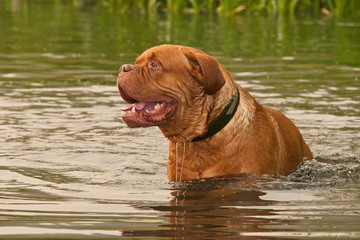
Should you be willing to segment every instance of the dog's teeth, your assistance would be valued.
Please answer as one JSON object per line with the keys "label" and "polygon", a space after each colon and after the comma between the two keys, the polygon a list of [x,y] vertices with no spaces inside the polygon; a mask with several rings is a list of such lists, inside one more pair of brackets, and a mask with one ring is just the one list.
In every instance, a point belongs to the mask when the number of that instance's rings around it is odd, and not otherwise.
{"label": "dog's teeth", "polygon": [[149,111],[150,110],[146,109],[146,112],[149,113]]}
{"label": "dog's teeth", "polygon": [[131,111],[134,113],[136,112],[135,106],[134,106]]}
{"label": "dog's teeth", "polygon": [[157,103],[154,108],[155,110],[160,108],[162,105],[159,103]]}

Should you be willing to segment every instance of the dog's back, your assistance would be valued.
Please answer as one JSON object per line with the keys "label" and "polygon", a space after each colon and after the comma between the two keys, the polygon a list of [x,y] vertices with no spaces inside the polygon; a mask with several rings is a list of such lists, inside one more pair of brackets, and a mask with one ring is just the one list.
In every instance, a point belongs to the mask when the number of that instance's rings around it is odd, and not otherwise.
{"label": "dog's back", "polygon": [[312,153],[308,146],[305,142],[300,132],[293,122],[283,114],[276,110],[269,107],[264,106],[264,110],[268,112],[273,117],[276,122],[285,146],[285,150],[288,161],[283,167],[281,170],[282,174],[286,174],[296,168],[299,164],[305,160],[311,160],[313,157]]}

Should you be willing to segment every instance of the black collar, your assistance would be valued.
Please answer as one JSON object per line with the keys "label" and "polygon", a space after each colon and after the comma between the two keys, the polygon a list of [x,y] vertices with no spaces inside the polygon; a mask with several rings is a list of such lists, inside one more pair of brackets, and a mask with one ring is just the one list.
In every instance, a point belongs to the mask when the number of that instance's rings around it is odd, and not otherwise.
{"label": "black collar", "polygon": [[240,95],[238,87],[235,84],[236,92],[235,94],[230,101],[225,107],[221,113],[209,124],[208,128],[208,132],[201,136],[197,137],[192,140],[192,142],[195,142],[203,140],[208,138],[214,135],[225,127],[235,114],[236,111],[239,104],[239,101]]}

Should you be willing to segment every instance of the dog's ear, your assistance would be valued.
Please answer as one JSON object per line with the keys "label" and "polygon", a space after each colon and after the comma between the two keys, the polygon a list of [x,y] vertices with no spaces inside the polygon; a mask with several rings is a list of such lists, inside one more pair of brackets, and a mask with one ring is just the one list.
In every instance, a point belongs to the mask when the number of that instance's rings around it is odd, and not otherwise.
{"label": "dog's ear", "polygon": [[195,79],[204,85],[205,94],[206,93],[210,95],[214,94],[224,85],[225,81],[223,74],[222,74],[216,59],[199,51],[200,52],[185,51],[184,53],[188,60],[191,66],[190,73]]}

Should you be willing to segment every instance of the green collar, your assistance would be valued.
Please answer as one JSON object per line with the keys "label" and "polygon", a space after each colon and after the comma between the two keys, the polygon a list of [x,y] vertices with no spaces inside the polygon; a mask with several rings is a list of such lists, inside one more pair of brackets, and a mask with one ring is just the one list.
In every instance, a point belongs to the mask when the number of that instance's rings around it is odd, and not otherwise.
{"label": "green collar", "polygon": [[209,124],[208,128],[208,132],[201,136],[197,137],[192,140],[192,142],[195,142],[203,140],[208,138],[214,135],[224,128],[227,124],[232,118],[235,114],[236,111],[239,104],[239,101],[240,95],[238,87],[235,84],[236,92],[236,93],[229,102],[219,116],[218,116]]}

